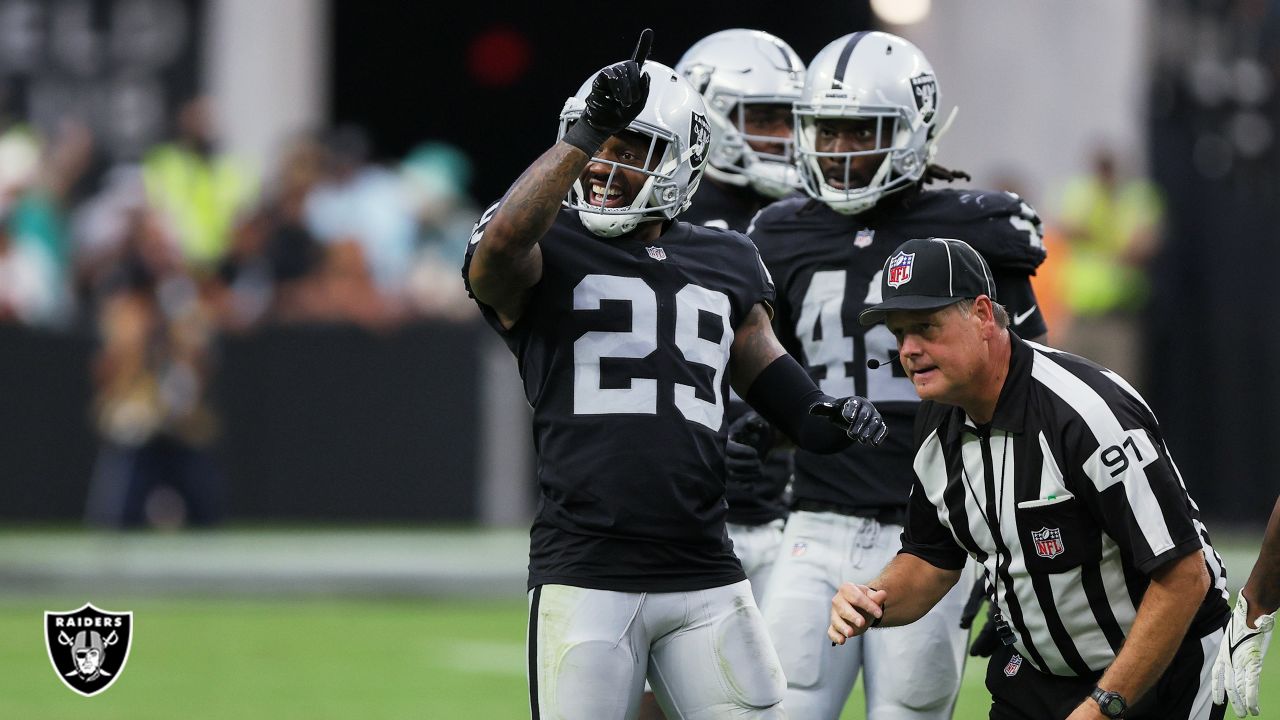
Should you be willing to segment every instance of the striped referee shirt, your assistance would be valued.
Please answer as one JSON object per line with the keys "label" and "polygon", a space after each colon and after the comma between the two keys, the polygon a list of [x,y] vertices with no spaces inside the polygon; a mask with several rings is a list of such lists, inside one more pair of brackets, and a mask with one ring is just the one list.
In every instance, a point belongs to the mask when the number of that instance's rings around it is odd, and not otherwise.
{"label": "striped referee shirt", "polygon": [[1113,662],[1129,632],[1152,573],[1176,559],[1201,552],[1213,582],[1189,630],[1197,638],[1222,627],[1228,616],[1225,570],[1163,440],[1154,414],[1134,389],[1120,376],[1087,360],[1019,339],[1013,333],[1009,372],[990,423],[978,426],[961,408],[925,401],[916,419],[916,472],[901,549],[941,568],[959,570],[971,555],[984,567],[989,588],[994,587],[1000,611],[1016,633],[1016,650],[1041,671],[1061,676],[1094,676]]}

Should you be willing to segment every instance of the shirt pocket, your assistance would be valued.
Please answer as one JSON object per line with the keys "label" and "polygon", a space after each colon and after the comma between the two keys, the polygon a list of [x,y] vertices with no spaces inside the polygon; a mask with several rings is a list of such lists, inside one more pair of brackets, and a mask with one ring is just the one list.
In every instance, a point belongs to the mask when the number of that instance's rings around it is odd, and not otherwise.
{"label": "shirt pocket", "polygon": [[1069,571],[1089,562],[1097,562],[1101,557],[1101,536],[1099,530],[1091,520],[1083,503],[1072,495],[1017,503],[1015,512],[1019,539],[1028,572],[1035,574],[1054,574]]}

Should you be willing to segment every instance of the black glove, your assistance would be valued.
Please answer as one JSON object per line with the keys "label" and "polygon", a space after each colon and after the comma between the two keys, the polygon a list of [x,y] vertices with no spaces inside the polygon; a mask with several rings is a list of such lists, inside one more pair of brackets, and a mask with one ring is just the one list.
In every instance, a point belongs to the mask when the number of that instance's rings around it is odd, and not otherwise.
{"label": "black glove", "polygon": [[760,457],[764,457],[773,446],[775,441],[775,433],[770,423],[754,411],[748,409],[729,426],[727,433],[730,441],[747,445],[753,448]]}
{"label": "black glove", "polygon": [[726,457],[727,483],[744,488],[749,493],[751,487],[764,482],[765,478],[762,460],[767,454],[773,443],[773,431],[769,423],[753,411],[748,410],[735,420],[729,427],[727,433]]}
{"label": "black glove", "polygon": [[648,98],[650,78],[641,72],[649,53],[652,42],[653,31],[647,28],[642,32],[632,60],[612,64],[602,70],[594,80],[579,121],[574,123],[564,134],[564,141],[584,151],[588,156],[592,156],[609,137],[627,128],[643,109]]}
{"label": "black glove", "polygon": [[969,651],[970,656],[977,657],[990,657],[1002,644],[997,631],[997,623],[994,606],[988,605],[988,620],[975,637]]}
{"label": "black glove", "polygon": [[868,399],[858,396],[851,396],[842,399],[820,401],[813,404],[809,410],[810,414],[822,416],[845,431],[850,438],[865,444],[879,445],[887,435],[887,426],[880,414]]}
{"label": "black glove", "polygon": [[725,464],[727,473],[726,482],[747,487],[763,482],[763,468],[760,455],[755,448],[747,444],[738,442],[730,438],[726,446],[726,459]]}

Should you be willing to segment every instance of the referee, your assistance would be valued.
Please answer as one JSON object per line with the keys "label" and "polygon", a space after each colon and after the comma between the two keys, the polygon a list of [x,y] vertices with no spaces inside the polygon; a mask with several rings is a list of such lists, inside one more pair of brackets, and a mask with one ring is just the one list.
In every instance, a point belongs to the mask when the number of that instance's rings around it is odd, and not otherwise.
{"label": "referee", "polygon": [[835,645],[872,627],[909,624],[919,618],[955,584],[969,555],[984,567],[1002,647],[991,657],[986,682],[993,699],[990,718],[1222,718],[1224,707],[1211,704],[1211,671],[1228,616],[1225,570],[1174,465],[1150,407],[1122,377],[1085,359],[1022,340],[1008,330],[1009,316],[995,301],[990,269],[970,246],[959,240],[908,240],[886,261],[881,282],[882,302],[861,313],[864,326],[884,322],[897,339],[901,364],[923,401],[915,429],[915,476],[901,551],[869,585],[844,584],[833,599],[829,634]]}

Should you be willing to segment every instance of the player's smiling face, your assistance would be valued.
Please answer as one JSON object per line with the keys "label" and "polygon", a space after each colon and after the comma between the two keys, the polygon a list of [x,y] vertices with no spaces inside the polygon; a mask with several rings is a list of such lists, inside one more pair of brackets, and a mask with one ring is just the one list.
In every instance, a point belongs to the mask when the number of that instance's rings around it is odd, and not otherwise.
{"label": "player's smiling face", "polygon": [[941,309],[930,311],[894,311],[886,314],[886,325],[898,341],[900,363],[921,399],[965,406],[981,369],[982,345],[982,322],[975,312],[964,313],[954,304]]}
{"label": "player's smiling face", "polygon": [[[882,126],[876,118],[821,118],[815,121],[815,150],[822,153],[845,153],[874,151],[880,145],[888,144],[889,137],[884,136],[891,131],[891,123],[887,122]],[[817,161],[826,183],[835,189],[850,190],[867,186],[884,159],[884,152],[867,153],[869,154],[839,157],[818,157]]]}
{"label": "player's smiling face", "polygon": [[[581,179],[585,200],[592,206],[610,208],[624,208],[632,205],[649,176],[641,168],[655,169],[661,161],[665,146],[663,141],[654,141],[648,136],[628,130],[607,139],[581,174]],[[599,160],[616,162],[617,166]]]}

